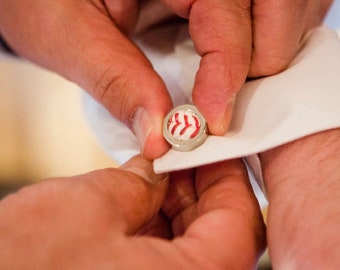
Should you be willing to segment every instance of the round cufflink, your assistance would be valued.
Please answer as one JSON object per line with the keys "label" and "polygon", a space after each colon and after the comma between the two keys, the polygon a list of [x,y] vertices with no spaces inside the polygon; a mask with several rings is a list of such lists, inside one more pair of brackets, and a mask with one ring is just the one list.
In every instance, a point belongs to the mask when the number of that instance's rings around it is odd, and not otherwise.
{"label": "round cufflink", "polygon": [[202,144],[206,140],[207,136],[207,125],[205,120],[202,114],[198,110],[195,106],[191,105],[182,105],[175,108],[168,113],[165,118],[163,122],[163,134],[165,138],[172,146],[172,148],[178,151],[190,151],[196,148]]}

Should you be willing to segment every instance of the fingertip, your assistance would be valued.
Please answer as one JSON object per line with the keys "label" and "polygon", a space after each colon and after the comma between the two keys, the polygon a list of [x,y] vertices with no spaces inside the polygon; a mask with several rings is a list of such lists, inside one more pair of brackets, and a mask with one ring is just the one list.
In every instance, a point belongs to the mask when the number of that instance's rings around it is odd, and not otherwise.
{"label": "fingertip", "polygon": [[166,153],[170,148],[169,144],[166,142],[162,134],[160,134],[157,132],[151,131],[147,139],[146,139],[144,147],[142,153],[145,158],[150,159],[152,160],[160,157]]}
{"label": "fingertip", "polygon": [[145,182],[152,184],[157,184],[163,182],[165,182],[168,178],[168,174],[165,173],[161,174],[156,174],[154,171],[152,161],[147,159],[140,155],[137,155],[132,158],[120,167],[122,170],[131,172],[137,175],[142,178]]}
{"label": "fingertip", "polygon": [[249,66],[249,61],[243,56],[239,58],[234,55],[232,56],[227,52],[206,54],[201,60],[200,67],[196,75],[195,83],[193,91],[192,98],[194,103],[202,113],[208,123],[209,131],[212,135],[221,136],[225,135],[230,125],[236,96],[242,87],[245,81]]}
{"label": "fingertip", "polygon": [[222,112],[221,117],[220,119],[214,119],[209,123],[208,121],[208,126],[211,134],[219,136],[221,136],[225,135],[228,131],[230,127],[232,121],[233,111],[234,111],[235,97],[232,97],[231,99],[226,107],[224,112]]}
{"label": "fingertip", "polygon": [[230,127],[232,119],[234,109],[235,101],[236,96],[234,94],[230,99],[225,106],[221,106],[219,110],[214,104],[208,104],[206,101],[203,105],[199,102],[195,103],[198,108],[205,118],[207,122],[209,133],[216,136],[223,136],[226,134]]}
{"label": "fingertip", "polygon": [[236,176],[237,178],[237,185],[244,187],[244,183],[248,184],[248,177],[245,166],[241,159],[231,159],[233,160],[228,160],[206,165],[198,168],[197,175],[197,186],[196,186],[198,194],[203,193],[211,184],[224,178],[228,178],[231,179]]}
{"label": "fingertip", "polygon": [[146,158],[152,160],[161,156],[168,151],[169,147],[163,136],[162,126],[163,124],[163,119],[162,115],[154,117],[143,108],[138,108],[134,115],[133,121],[132,128],[136,136],[138,144],[140,148],[142,155]]}

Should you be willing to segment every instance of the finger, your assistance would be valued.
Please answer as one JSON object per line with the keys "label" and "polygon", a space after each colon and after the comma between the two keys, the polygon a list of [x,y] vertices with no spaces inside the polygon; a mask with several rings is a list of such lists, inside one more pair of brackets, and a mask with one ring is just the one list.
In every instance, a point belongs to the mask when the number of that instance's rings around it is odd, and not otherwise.
{"label": "finger", "polygon": [[[115,25],[102,2],[98,1],[97,5],[72,1],[58,1],[51,4],[35,0],[29,1],[2,1],[0,9],[7,12],[1,12],[1,32],[6,38],[11,46],[20,54],[44,66],[57,72],[80,85],[107,108],[113,116],[123,122],[131,128],[137,137],[142,153],[148,158],[152,159],[161,155],[169,148],[162,135],[162,120],[171,107],[171,100],[164,84],[143,54]],[[13,14],[20,15],[20,24],[18,24]]]}
{"label": "finger", "polygon": [[[200,200],[197,209],[198,220],[187,230],[186,237],[198,237],[205,245],[218,246],[222,249],[219,250],[220,254],[212,254],[216,260],[220,259],[220,262],[226,264],[226,269],[230,268],[241,269],[251,269],[255,267],[265,247],[265,228],[260,208],[248,179],[248,175],[245,167],[241,160],[232,160],[211,165],[200,168],[197,172],[196,190]],[[203,234],[198,233],[202,230],[203,225],[210,230],[205,230]],[[245,254],[241,259],[238,254]]]}
{"label": "finger", "polygon": [[197,53],[202,57],[199,69],[197,73],[193,90],[193,101],[200,110],[206,119],[211,133],[215,135],[224,135],[230,123],[235,96],[245,81],[250,65],[252,37],[251,32],[251,17],[250,13],[251,1],[247,0],[237,1],[213,0],[194,0],[189,1],[166,1],[178,14],[189,18],[189,28]]}
{"label": "finger", "polygon": [[139,6],[138,0],[104,0],[105,3],[109,13],[118,27],[125,33],[132,33],[136,25],[138,20]]}
{"label": "finger", "polygon": [[340,162],[340,128],[315,134],[268,151],[261,154],[262,165],[268,198],[270,202],[268,214],[268,243],[270,256],[274,269],[301,269],[322,268],[328,269],[337,268],[340,264],[339,256],[340,252],[340,237],[338,232],[340,219],[339,211],[340,195],[340,178],[339,174]]}
{"label": "finger", "polygon": [[188,170],[173,172],[170,175],[170,183],[165,201],[162,207],[163,211],[171,222],[172,231],[174,236],[179,236],[183,234],[187,228],[192,222],[196,217],[196,204],[198,200],[195,187],[195,170],[193,169]]}
{"label": "finger", "polygon": [[300,0],[278,1],[274,0],[264,1],[255,1],[253,5],[253,51],[251,68],[249,74],[250,76],[255,77],[275,74],[285,69],[299,50],[303,35],[310,29],[320,24],[326,12],[332,1],[308,1]]}
{"label": "finger", "polygon": [[[240,160],[234,160],[206,166],[197,169],[196,174],[196,190],[199,200],[195,206],[195,210],[191,210],[191,224],[187,227],[183,237],[175,239],[175,241],[184,255],[188,253],[196,254],[200,265],[212,265],[216,268],[225,269],[254,269],[259,257],[265,246],[265,229],[258,203],[251,189],[244,166]],[[183,215],[185,209],[177,210]],[[189,208],[194,208],[191,204]],[[238,256],[242,253],[242,257]]]}
{"label": "finger", "polygon": [[173,238],[173,236],[171,226],[167,218],[163,213],[161,210],[148,224],[140,229],[136,234],[138,236],[150,236],[158,238],[167,239],[169,240]]}

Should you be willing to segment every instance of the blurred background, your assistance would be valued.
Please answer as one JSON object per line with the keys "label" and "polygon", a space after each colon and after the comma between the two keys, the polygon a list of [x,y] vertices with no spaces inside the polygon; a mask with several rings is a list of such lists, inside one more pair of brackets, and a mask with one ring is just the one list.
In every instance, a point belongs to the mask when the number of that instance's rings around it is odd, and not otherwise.
{"label": "blurred background", "polygon": [[88,127],[83,115],[81,93],[78,87],[55,74],[40,68],[23,60],[0,54],[0,184],[4,189],[50,177],[67,176],[78,174],[105,167],[116,165],[100,148]]}

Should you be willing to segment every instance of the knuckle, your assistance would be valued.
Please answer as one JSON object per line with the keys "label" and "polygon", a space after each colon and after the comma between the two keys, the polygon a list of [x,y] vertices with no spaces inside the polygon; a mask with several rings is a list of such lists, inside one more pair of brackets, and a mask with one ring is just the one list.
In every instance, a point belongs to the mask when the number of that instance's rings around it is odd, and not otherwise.
{"label": "knuckle", "polygon": [[274,75],[283,71],[286,69],[293,58],[293,55],[284,55],[278,52],[279,53],[268,54],[260,56],[254,57],[253,57],[250,68],[249,75],[251,77],[257,77]]}
{"label": "knuckle", "polygon": [[122,74],[112,70],[113,69],[108,69],[104,74],[98,81],[95,87],[94,94],[95,92],[95,98],[105,106],[114,117],[123,122],[127,122],[130,117],[131,111],[133,111],[134,105],[136,98],[137,92],[132,94],[131,92],[134,88],[132,85],[131,80]]}

